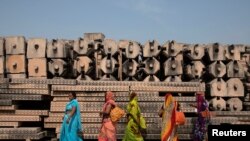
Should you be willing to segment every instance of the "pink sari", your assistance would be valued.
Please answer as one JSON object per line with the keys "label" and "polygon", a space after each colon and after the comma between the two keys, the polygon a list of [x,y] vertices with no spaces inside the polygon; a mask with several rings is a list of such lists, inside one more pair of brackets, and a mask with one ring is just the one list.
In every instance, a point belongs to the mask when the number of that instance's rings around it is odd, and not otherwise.
{"label": "pink sari", "polygon": [[[105,118],[104,120],[103,118],[102,124],[98,138],[98,141],[114,141],[118,140],[116,138],[116,128],[114,124],[111,120],[110,118]],[[114,96],[112,92],[107,92],[105,100],[106,101],[104,105],[103,106],[103,111],[105,111],[108,104],[110,104],[116,106],[116,104],[114,100]]]}

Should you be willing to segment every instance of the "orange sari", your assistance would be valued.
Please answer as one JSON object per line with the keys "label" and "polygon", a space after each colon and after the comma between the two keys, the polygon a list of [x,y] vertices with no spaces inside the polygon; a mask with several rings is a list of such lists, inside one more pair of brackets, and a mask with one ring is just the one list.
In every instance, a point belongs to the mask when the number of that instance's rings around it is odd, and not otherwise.
{"label": "orange sari", "polygon": [[[110,118],[105,118],[104,120],[103,118],[102,124],[98,138],[98,141],[114,141],[118,140],[116,138],[116,127],[114,123],[112,122]],[[114,106],[116,106],[116,104],[114,100],[114,96],[112,92],[107,92],[105,99],[106,102],[105,103],[103,106],[103,111],[105,111],[108,104],[110,104]]]}
{"label": "orange sari", "polygon": [[163,108],[162,123],[161,140],[162,141],[178,141],[176,130],[177,129],[176,120],[175,115],[176,117],[175,111],[176,113],[176,107],[177,105],[172,95],[171,94],[167,94],[165,97],[165,100]]}

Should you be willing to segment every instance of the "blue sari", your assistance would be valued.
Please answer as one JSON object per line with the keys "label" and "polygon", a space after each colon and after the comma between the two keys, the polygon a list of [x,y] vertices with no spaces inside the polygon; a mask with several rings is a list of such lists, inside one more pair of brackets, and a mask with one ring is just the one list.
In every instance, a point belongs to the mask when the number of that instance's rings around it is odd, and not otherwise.
{"label": "blue sari", "polygon": [[[62,125],[60,135],[60,141],[83,141],[81,137],[77,135],[78,131],[82,131],[81,121],[80,108],[77,100],[75,99],[74,99],[67,103],[65,111],[65,115],[64,116]],[[75,106],[76,110],[74,114],[71,118],[68,124],[67,122],[66,122],[69,116],[68,111],[71,111],[73,106],[74,108]]]}

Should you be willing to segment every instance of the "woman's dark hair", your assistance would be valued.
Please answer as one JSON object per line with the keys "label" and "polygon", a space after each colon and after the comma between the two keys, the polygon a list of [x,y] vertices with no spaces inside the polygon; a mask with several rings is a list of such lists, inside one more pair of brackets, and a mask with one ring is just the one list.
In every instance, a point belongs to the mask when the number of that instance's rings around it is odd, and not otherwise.
{"label": "woman's dark hair", "polygon": [[76,93],[75,92],[71,92],[71,93],[74,98],[75,100],[76,98]]}

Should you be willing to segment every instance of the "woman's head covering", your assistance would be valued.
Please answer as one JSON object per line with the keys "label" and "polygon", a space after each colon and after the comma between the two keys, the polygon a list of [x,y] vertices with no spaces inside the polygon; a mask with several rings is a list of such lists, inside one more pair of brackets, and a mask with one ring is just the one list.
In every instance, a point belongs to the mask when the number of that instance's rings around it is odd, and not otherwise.
{"label": "woman's head covering", "polygon": [[115,106],[116,106],[116,104],[114,100],[114,96],[113,92],[109,91],[107,92],[106,93],[105,98],[105,102],[106,104],[109,103]]}
{"label": "woman's head covering", "polygon": [[198,112],[200,112],[206,109],[208,105],[207,105],[204,92],[197,92],[196,95],[197,104],[197,108]]}
{"label": "woman's head covering", "polygon": [[197,101],[201,101],[205,100],[205,96],[204,92],[198,92],[196,93]]}
{"label": "woman's head covering", "polygon": [[132,100],[138,95],[136,93],[132,91],[129,96],[130,98],[130,100]]}
{"label": "woman's head covering", "polygon": [[167,93],[165,96],[165,104],[168,105],[172,102],[174,101],[174,99],[171,93]]}
{"label": "woman's head covering", "polygon": [[114,100],[114,95],[111,91],[107,91],[109,92],[106,92],[105,101]]}
{"label": "woman's head covering", "polygon": [[170,96],[171,98],[172,94],[171,93],[167,93],[165,96],[165,98],[168,98]]}

